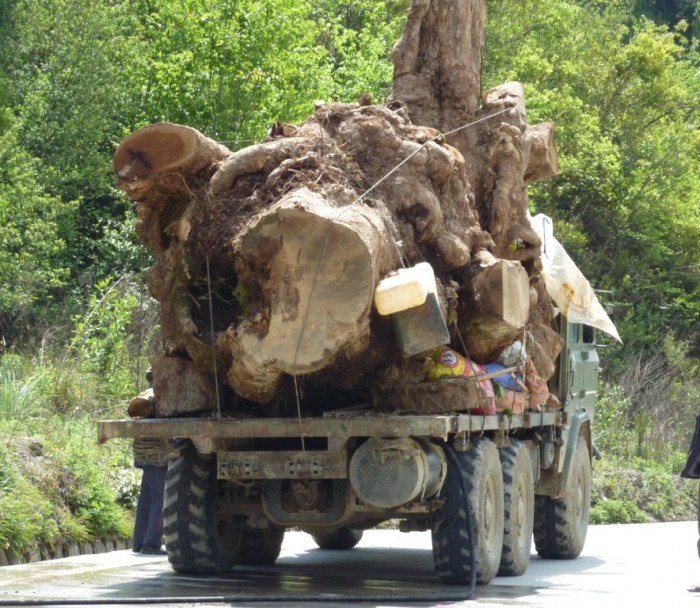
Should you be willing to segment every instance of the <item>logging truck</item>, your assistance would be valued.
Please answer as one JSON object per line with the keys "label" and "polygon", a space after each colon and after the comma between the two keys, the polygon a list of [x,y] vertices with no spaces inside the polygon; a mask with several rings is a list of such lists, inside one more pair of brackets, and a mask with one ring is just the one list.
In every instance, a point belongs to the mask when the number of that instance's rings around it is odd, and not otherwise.
{"label": "logging truck", "polygon": [[[550,218],[529,215],[528,185],[554,176],[559,168],[553,122],[528,124],[523,83],[511,81],[482,92],[485,1],[413,0],[402,36],[392,51],[394,86],[385,103],[373,104],[367,95],[355,103],[314,103],[313,114],[298,125],[275,123],[262,142],[234,151],[189,126],[162,122],[140,128],[121,141],[112,160],[118,186],[135,205],[137,235],[154,256],[147,287],[159,306],[163,356],[152,357],[153,393],[137,419],[100,422],[100,441],[116,437],[160,437],[174,440],[166,485],[165,541],[171,566],[179,572],[225,572],[237,564],[271,564],[277,559],[286,528],[308,531],[322,549],[351,549],[365,530],[390,520],[405,532],[431,529],[436,572],[447,583],[487,582],[497,575],[520,575],[528,566],[533,536],[537,553],[546,558],[574,558],[583,549],[589,514],[593,420],[598,366],[594,327],[620,339],[585,279],[555,239]],[[507,364],[499,360],[517,342],[528,355]]]}
{"label": "logging truck", "polygon": [[175,571],[206,574],[227,571],[237,564],[270,565],[278,558],[286,528],[300,529],[310,534],[321,549],[352,549],[360,540],[364,531],[386,521],[394,522],[402,532],[431,530],[436,573],[447,583],[469,583],[474,563],[477,582],[486,583],[496,576],[521,575],[528,566],[533,538],[537,553],[543,558],[566,559],[577,557],[583,548],[587,530],[591,491],[591,434],[599,366],[594,328],[557,316],[556,324],[564,343],[549,388],[562,405],[514,414],[508,411],[479,415],[467,411],[455,414],[427,415],[386,414],[361,403],[335,408],[329,402],[321,415],[273,417],[203,415],[181,411],[176,417],[99,421],[99,442],[118,437],[158,437],[174,439],[166,482],[165,541],[170,563]]}

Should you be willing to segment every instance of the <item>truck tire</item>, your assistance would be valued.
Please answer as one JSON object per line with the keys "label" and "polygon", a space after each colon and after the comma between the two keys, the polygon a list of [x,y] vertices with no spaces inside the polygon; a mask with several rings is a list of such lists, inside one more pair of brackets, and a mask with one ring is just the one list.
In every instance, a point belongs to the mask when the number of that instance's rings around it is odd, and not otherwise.
{"label": "truck tire", "polygon": [[591,493],[591,463],[587,445],[583,437],[579,436],[573,456],[570,474],[562,496],[556,499],[548,496],[537,496],[535,503],[534,539],[537,552],[542,558],[559,559],[572,559],[578,557],[584,546],[589,520]]}
{"label": "truck tire", "polygon": [[269,527],[264,529],[254,528],[244,525],[242,529],[240,546],[238,555],[236,559],[236,564],[245,565],[273,565],[280,554],[283,540],[285,532],[285,528],[273,527]]}
{"label": "truck tire", "polygon": [[177,445],[178,456],[169,463],[165,484],[164,523],[164,534],[169,561],[176,572],[209,574],[229,571],[233,566],[241,543],[242,519],[231,515],[226,508],[228,500],[216,475],[216,460],[213,454],[201,455],[190,441],[182,441]]}
{"label": "truck tire", "polygon": [[327,534],[312,534],[313,539],[320,549],[329,550],[348,550],[354,548],[360,541],[363,535],[363,530],[344,527]]}
{"label": "truck tire", "polygon": [[[470,580],[470,541],[465,508],[468,502],[472,521],[474,534],[473,542],[476,568],[476,579],[478,583],[487,583],[495,577],[499,568],[503,543],[504,509],[503,480],[498,450],[490,439],[483,437],[472,440],[470,449],[465,452],[456,452],[459,468],[450,459],[446,479],[440,494],[443,504],[434,514],[432,529],[433,554],[436,572],[444,582],[454,584],[468,584]],[[469,501],[465,501],[459,478],[460,474],[466,483]]]}
{"label": "truck tire", "polygon": [[503,475],[505,513],[504,518],[504,528],[503,547],[498,575],[503,576],[518,576],[523,574],[529,566],[534,522],[534,486],[532,464],[528,448],[520,440],[510,438],[508,446],[499,450]]}

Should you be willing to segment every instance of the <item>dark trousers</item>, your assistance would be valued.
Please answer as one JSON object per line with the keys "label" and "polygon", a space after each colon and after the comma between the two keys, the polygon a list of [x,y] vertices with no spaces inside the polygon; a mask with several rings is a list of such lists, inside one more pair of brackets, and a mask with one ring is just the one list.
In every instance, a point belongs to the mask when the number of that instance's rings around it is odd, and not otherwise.
{"label": "dark trousers", "polygon": [[140,493],[137,505],[133,538],[133,550],[137,552],[144,548],[161,549],[163,534],[163,510],[165,477],[167,470],[167,466],[141,466],[143,472]]}
{"label": "dark trousers", "polygon": [[694,479],[700,478],[700,414],[696,418],[696,423],[693,437],[691,443],[685,466],[679,475],[683,478]]}

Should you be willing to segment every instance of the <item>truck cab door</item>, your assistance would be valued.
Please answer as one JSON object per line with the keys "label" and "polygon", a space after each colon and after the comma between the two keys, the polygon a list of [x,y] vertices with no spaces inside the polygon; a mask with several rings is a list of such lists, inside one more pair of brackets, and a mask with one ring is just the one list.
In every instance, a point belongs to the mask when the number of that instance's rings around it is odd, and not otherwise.
{"label": "truck cab door", "polygon": [[566,322],[565,344],[566,354],[562,359],[566,361],[564,373],[565,377],[561,379],[566,387],[567,410],[574,411],[582,409],[586,411],[591,421],[594,416],[599,370],[599,359],[596,347],[596,337],[594,328],[586,325]]}

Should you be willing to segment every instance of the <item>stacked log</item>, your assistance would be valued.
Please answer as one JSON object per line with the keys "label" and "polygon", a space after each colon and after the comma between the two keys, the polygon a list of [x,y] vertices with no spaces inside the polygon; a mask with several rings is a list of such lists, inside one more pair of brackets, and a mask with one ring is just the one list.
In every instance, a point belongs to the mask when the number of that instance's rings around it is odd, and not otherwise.
{"label": "stacked log", "polygon": [[[526,184],[553,175],[557,163],[551,123],[530,127],[526,122],[523,86],[510,82],[479,97],[480,83],[472,65],[479,55],[441,84],[439,99],[430,96],[430,74],[425,73],[426,57],[438,57],[427,32],[450,16],[448,0],[416,0],[395,53],[395,89],[387,104],[321,104],[302,125],[273,130],[263,143],[233,152],[187,126],[164,123],[148,126],[128,136],[115,152],[114,167],[119,185],[136,204],[138,236],[155,253],[148,289],[161,306],[161,329],[168,357],[154,359],[155,392],[161,415],[179,415],[183,387],[188,385],[197,409],[261,407],[282,415],[302,406],[315,411],[368,400],[425,380],[427,352],[406,357],[397,346],[391,319],[378,313],[372,302],[379,282],[397,269],[428,261],[435,273],[437,302],[453,347],[476,363],[489,363],[517,339],[529,345],[535,367],[546,380],[554,371],[554,360],[561,345],[551,328],[552,308],[540,277],[540,241],[528,224]],[[478,48],[483,19],[473,12],[480,2],[458,2],[465,29],[476,33],[468,48]]]}

